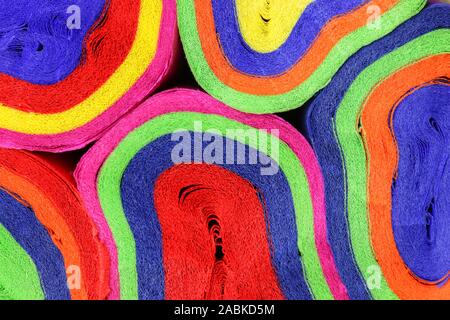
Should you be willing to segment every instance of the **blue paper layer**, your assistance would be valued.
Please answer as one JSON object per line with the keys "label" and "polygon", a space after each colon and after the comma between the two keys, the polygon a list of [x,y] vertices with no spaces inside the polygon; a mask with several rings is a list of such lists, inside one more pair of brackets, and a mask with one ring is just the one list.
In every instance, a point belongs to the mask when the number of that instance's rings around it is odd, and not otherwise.
{"label": "blue paper layer", "polygon": [[[83,51],[83,42],[88,32],[101,15],[107,0],[60,0],[56,1],[40,0],[0,0],[0,72],[34,84],[49,85],[54,84],[66,78],[80,64]],[[73,29],[72,11],[68,9],[72,6],[78,6],[80,14],[80,29]]]}

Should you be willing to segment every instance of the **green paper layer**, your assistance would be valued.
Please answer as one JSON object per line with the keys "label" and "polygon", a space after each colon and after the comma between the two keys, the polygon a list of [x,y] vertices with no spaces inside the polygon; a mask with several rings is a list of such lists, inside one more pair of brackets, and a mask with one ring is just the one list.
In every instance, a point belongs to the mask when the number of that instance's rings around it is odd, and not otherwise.
{"label": "green paper layer", "polygon": [[33,261],[1,223],[0,226],[0,242],[1,246],[0,257],[0,300],[44,300],[44,294],[40,284],[40,280],[37,269]]}

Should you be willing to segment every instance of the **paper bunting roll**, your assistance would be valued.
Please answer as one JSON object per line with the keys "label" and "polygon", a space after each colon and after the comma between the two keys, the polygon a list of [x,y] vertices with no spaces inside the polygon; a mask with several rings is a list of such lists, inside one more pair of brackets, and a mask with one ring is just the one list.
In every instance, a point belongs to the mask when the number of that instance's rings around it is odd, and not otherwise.
{"label": "paper bunting roll", "polygon": [[96,227],[85,210],[74,183],[66,168],[59,162],[21,151],[0,149],[0,299],[47,299],[51,300],[72,299],[105,299],[109,293],[109,255],[104,245],[98,240]]}
{"label": "paper bunting roll", "polygon": [[299,107],[326,85],[342,64],[353,54],[363,47],[391,32],[394,28],[420,11],[427,2],[423,0],[346,0],[306,0],[284,1],[248,0],[227,1],[215,0],[178,0],[178,19],[182,43],[193,74],[200,85],[212,96],[239,110],[252,113],[269,113],[285,111]]}
{"label": "paper bunting roll", "polygon": [[111,286],[114,299],[322,299],[347,299],[347,294],[337,273],[326,235],[326,228],[322,177],[312,150],[303,137],[291,126],[276,116],[263,116],[244,114],[234,110],[198,91],[183,89],[175,89],[154,96],[124,118],[91,148],[78,165],[75,175],[79,189],[92,216],[100,231],[100,237],[107,245],[112,259]]}
{"label": "paper bunting roll", "polygon": [[328,85],[311,104],[308,115],[309,136],[318,158],[324,176],[328,235],[339,273],[352,299],[450,299],[450,286],[448,280],[450,262],[448,200],[447,192],[448,178],[447,162],[449,149],[448,140],[448,124],[450,93],[450,5],[441,4],[430,6],[384,38],[363,49],[347,61]]}
{"label": "paper bunting roll", "polygon": [[169,73],[175,57],[177,48],[176,11],[175,0],[88,0],[34,1],[20,0],[14,1],[0,0],[0,147],[58,152],[81,148],[96,139],[118,119],[151,93]]}

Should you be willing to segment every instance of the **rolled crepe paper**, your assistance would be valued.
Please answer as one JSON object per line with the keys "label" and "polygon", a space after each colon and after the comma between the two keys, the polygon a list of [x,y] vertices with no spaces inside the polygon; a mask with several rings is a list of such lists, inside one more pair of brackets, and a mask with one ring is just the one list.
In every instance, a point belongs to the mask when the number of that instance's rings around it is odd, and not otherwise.
{"label": "rolled crepe paper", "polygon": [[400,24],[418,13],[426,5],[426,0],[351,0],[347,1],[331,0],[259,1],[245,0],[228,1],[212,0],[179,0],[177,3],[179,28],[184,49],[192,71],[199,84],[214,97],[239,110],[252,113],[269,113],[285,111],[299,107],[326,85],[346,60],[364,46],[386,35]]}
{"label": "rolled crepe paper", "polygon": [[77,184],[93,220],[97,223],[100,239],[106,243],[111,257],[111,277],[110,284],[114,299],[312,299],[347,299],[347,293],[338,275],[326,237],[325,213],[322,177],[312,150],[304,138],[291,126],[276,116],[260,116],[241,113],[230,108],[199,91],[175,88],[152,97],[121,120],[87,152],[79,164],[75,173]]}
{"label": "rolled crepe paper", "polygon": [[[397,106],[393,121],[398,148],[398,175],[392,197],[393,201],[392,205],[394,233],[399,250],[404,260],[417,277],[425,282],[436,283],[447,281],[450,263],[450,250],[446,247],[450,242],[449,233],[444,230],[450,223],[448,215],[442,214],[447,212],[446,195],[439,192],[448,184],[448,174],[445,168],[446,154],[448,147],[445,141],[447,126],[440,123],[448,119],[450,108],[450,88],[448,82],[442,82],[438,79],[425,85],[412,93]],[[420,169],[416,175],[410,175],[411,169],[415,162],[411,160],[415,157],[425,157]],[[411,195],[420,199],[430,199],[419,206],[412,207],[406,198]],[[424,185],[427,183],[432,186],[429,190],[419,190],[409,187],[414,185],[417,181]],[[429,151],[422,148],[420,137],[430,140],[430,147]],[[413,213],[406,222],[402,221],[401,213],[408,210]],[[424,67],[440,67],[435,60],[431,63],[423,64]],[[409,108],[419,108],[413,112],[407,113]],[[404,123],[409,120],[412,125],[408,128]],[[419,148],[407,150],[415,145]],[[424,208],[427,213],[423,216]]]}
{"label": "rolled crepe paper", "polygon": [[444,215],[446,197],[440,193],[446,184],[445,167],[445,117],[448,104],[448,82],[450,62],[450,30],[450,5],[431,5],[387,36],[362,49],[345,63],[329,84],[312,102],[308,114],[308,135],[317,155],[324,176],[328,235],[339,273],[347,288],[350,298],[357,299],[433,299],[450,298],[450,287],[446,282],[449,266],[447,225],[449,220]]}
{"label": "rolled crepe paper", "polygon": [[124,0],[83,0],[51,2],[47,1],[12,1],[0,0],[0,147],[59,152],[80,148],[96,139],[120,117],[147,97],[169,74],[175,60],[177,49],[176,10],[175,0],[150,0],[146,1]]}
{"label": "rolled crepe paper", "polygon": [[2,254],[0,256],[0,299],[106,299],[109,293],[109,256],[104,245],[98,240],[96,227],[85,210],[68,169],[60,162],[21,151],[0,149],[0,246]]}

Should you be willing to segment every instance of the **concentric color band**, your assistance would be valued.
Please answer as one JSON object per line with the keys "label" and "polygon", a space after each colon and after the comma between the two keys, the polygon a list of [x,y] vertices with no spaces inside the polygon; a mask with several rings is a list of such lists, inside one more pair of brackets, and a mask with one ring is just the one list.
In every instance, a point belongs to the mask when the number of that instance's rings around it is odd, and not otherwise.
{"label": "concentric color band", "polygon": [[0,149],[0,224],[2,241],[1,246],[1,274],[0,278],[1,298],[10,299],[105,299],[109,293],[109,257],[102,243],[96,238],[97,230],[84,209],[69,173],[63,164],[54,160],[32,155],[26,152]]}
{"label": "concentric color band", "polygon": [[[200,132],[195,127],[195,122],[200,122],[204,132],[214,129],[218,137],[224,136],[226,129],[277,128],[280,132],[280,172],[268,179],[254,173],[258,166],[232,165],[218,165],[228,172],[232,172],[252,184],[256,190],[260,190],[266,212],[266,227],[271,245],[271,261],[284,297],[292,299],[307,299],[313,297],[321,299],[337,298],[344,299],[347,295],[336,272],[330,250],[326,240],[321,175],[316,169],[314,157],[304,139],[293,129],[276,117],[252,116],[233,111],[218,102],[199,92],[187,90],[174,90],[160,94],[149,100],[123,120],[91,149],[78,166],[76,174],[78,185],[88,207],[101,232],[101,237],[108,245],[113,261],[113,269],[117,262],[118,273],[111,280],[114,286],[120,279],[120,297],[124,299],[174,297],[172,292],[167,292],[167,284],[163,279],[163,258],[164,254],[161,250],[166,234],[157,221],[162,212],[156,210],[151,191],[156,177],[168,171],[173,164],[169,151],[175,144],[167,139],[180,128],[189,132]],[[248,145],[247,153],[257,146],[250,140],[238,135],[235,143]],[[258,295],[257,291],[249,291],[251,297],[268,298],[272,295]],[[199,298],[203,292],[197,292],[195,297]],[[273,199],[272,193],[281,199]],[[288,203],[293,203],[291,210]]]}
{"label": "concentric color band", "polygon": [[[397,187],[405,182],[396,176],[398,153],[401,161],[407,161],[401,155],[406,152],[404,148],[396,150],[395,134],[392,129],[396,119],[395,108],[405,96],[422,84],[448,78],[449,56],[449,26],[450,8],[445,5],[431,6],[386,37],[365,48],[349,60],[336,75],[330,84],[312,103],[308,115],[308,132],[323,171],[326,184],[325,190],[327,206],[328,234],[339,271],[352,299],[366,298],[387,299],[397,298],[408,299],[432,299],[449,297],[448,288],[444,283],[439,286],[427,284],[416,275],[408,255],[415,254],[416,261],[423,261],[432,252],[440,253],[440,259],[434,262],[440,280],[447,275],[443,270],[448,254],[440,248],[447,237],[439,232],[435,243],[427,243],[428,250],[424,250],[424,236],[430,228],[429,221],[416,226],[423,231],[412,249],[406,241],[410,241],[398,229],[411,231],[410,221],[420,219],[417,212],[407,217],[405,206],[401,210],[401,219],[398,211],[391,212],[391,198],[394,210],[400,210],[394,206],[405,205],[398,197]],[[400,168],[403,176],[417,177],[414,168]],[[445,105],[437,103],[432,106],[433,110],[445,109]],[[434,224],[433,228],[441,229],[446,220],[438,219],[443,225]],[[442,101],[437,99],[429,99],[428,103]],[[413,170],[407,173],[403,170]]]}
{"label": "concentric color band", "polygon": [[[124,3],[114,0],[110,0],[101,19],[93,30],[87,43],[86,54],[86,64],[82,64],[65,79],[51,86],[39,86],[25,83],[5,76],[0,82],[5,88],[5,98],[0,106],[0,133],[2,146],[35,150],[62,151],[79,148],[95,139],[114,122],[148,95],[168,74],[176,54],[176,20],[175,3],[171,0],[143,1],[137,4],[133,1]],[[4,101],[11,101],[13,105],[7,105]],[[159,33],[166,35],[160,39]],[[119,37],[121,42],[117,42],[115,37]],[[122,11],[127,11],[127,15],[123,15]]]}
{"label": "concentric color band", "polygon": [[[222,28],[221,24],[226,20],[232,22],[232,9],[214,10],[213,4],[205,0],[190,0],[178,2],[178,17],[182,41],[191,69],[200,85],[209,93],[218,99],[239,110],[254,113],[266,113],[290,110],[300,106],[326,85],[342,64],[362,47],[389,33],[401,23],[419,12],[425,4],[423,0],[413,1],[392,0],[382,1],[348,1],[344,3],[315,1],[310,4],[303,13],[305,19],[309,19],[309,25],[319,24],[320,31],[307,29],[307,35],[299,35],[298,31],[304,26],[301,15],[299,19],[298,30],[295,26],[291,34],[296,40],[286,42],[286,51],[291,42],[295,44],[296,57],[300,51],[300,57],[292,62],[288,68],[282,64],[293,56],[281,49],[275,52],[260,54],[253,52],[248,47],[239,54],[238,44],[242,46],[242,40],[231,45],[227,43],[239,37],[237,28]],[[273,74],[274,71],[264,68],[280,68],[281,73],[266,78],[265,74]],[[241,70],[242,64],[249,68],[254,65],[256,70]],[[264,56],[264,63],[258,62],[255,57]],[[242,60],[241,64],[233,63],[234,59]],[[277,57],[277,61],[271,60],[271,55]],[[248,73],[258,72],[254,77]],[[311,40],[309,47],[307,38]],[[227,34],[221,35],[221,30]]]}

